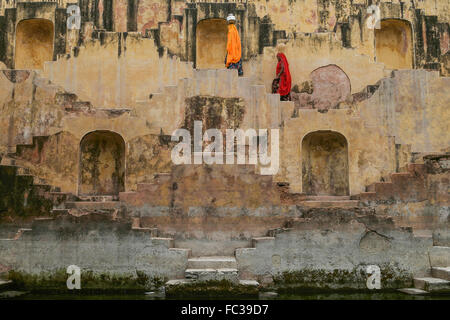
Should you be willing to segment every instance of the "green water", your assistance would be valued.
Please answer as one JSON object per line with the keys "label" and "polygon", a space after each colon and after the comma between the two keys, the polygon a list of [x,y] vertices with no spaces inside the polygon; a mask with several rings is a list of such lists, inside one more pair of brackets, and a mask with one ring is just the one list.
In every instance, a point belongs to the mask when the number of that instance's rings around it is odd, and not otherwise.
{"label": "green water", "polygon": [[[398,292],[385,292],[381,293],[343,293],[293,294],[281,294],[273,300],[450,300],[450,295],[410,295]],[[157,300],[159,299],[147,295],[134,293],[130,294],[75,294],[77,293],[64,294],[28,293],[19,297],[10,298],[16,300]],[[233,297],[229,297],[229,300],[237,300]],[[190,299],[188,296],[184,299]]]}

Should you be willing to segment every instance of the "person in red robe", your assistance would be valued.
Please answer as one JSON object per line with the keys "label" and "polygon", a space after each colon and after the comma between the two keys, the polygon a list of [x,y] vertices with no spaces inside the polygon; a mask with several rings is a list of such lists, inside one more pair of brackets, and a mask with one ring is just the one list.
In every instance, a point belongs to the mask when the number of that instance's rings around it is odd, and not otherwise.
{"label": "person in red robe", "polygon": [[278,63],[276,69],[276,78],[274,81],[278,82],[277,85],[278,88],[276,93],[280,93],[280,101],[290,101],[291,99],[290,95],[291,87],[291,77],[289,69],[289,65],[286,57],[282,52],[277,54]]}

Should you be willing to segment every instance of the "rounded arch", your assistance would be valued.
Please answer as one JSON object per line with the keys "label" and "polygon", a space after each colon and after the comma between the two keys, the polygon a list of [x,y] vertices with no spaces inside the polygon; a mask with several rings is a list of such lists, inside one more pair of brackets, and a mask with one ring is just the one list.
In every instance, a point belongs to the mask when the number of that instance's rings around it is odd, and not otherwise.
{"label": "rounded arch", "polygon": [[410,22],[404,19],[389,18],[381,20],[379,29],[375,29],[375,35],[374,39],[375,43],[375,51],[376,61],[379,62],[384,63],[387,68],[392,69],[412,69],[414,65],[414,48],[412,26]]}
{"label": "rounded arch", "polygon": [[16,25],[15,40],[15,46],[14,63],[15,69],[43,69],[44,61],[53,61],[54,31],[54,25],[52,21],[45,19],[37,18],[35,19],[30,19],[22,20]]}
{"label": "rounded arch", "polygon": [[97,130],[86,133],[80,141],[79,164],[79,174],[78,195],[117,195],[121,192],[125,191],[125,142],[122,136],[115,132],[107,130]]}
{"label": "rounded arch", "polygon": [[349,172],[348,149],[348,143],[346,137],[339,132],[328,130],[319,130],[308,133],[304,136],[301,143],[302,167],[302,187],[303,193],[310,195],[319,195],[342,196],[349,195]]}
{"label": "rounded arch", "polygon": [[199,21],[196,26],[196,69],[215,69],[224,68],[224,62],[226,53],[227,37],[227,23],[226,19],[218,18],[207,18]]}
{"label": "rounded arch", "polygon": [[321,110],[335,108],[341,103],[349,99],[351,95],[351,83],[350,79],[343,69],[333,63],[328,65],[322,66],[314,70],[310,74],[310,79],[312,80],[313,86],[312,100],[314,104],[314,108]]}

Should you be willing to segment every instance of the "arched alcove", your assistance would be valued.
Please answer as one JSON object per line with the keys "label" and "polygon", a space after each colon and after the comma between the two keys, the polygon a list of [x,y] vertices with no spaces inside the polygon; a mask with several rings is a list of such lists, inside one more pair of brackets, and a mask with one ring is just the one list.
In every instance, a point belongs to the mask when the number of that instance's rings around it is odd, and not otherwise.
{"label": "arched alcove", "polygon": [[49,20],[43,19],[29,19],[27,20],[23,20],[18,23],[16,29],[15,54],[15,69],[43,69],[44,63],[46,61],[53,61],[54,24]]}
{"label": "arched alcove", "polygon": [[199,22],[196,27],[196,69],[217,69],[224,68],[225,66],[224,62],[226,54],[227,36],[228,29],[227,28],[227,23],[225,19],[219,19],[214,18],[210,19],[204,19]]}
{"label": "arched alcove", "polygon": [[398,19],[387,19],[381,21],[380,29],[375,29],[376,60],[385,64],[388,69],[409,69],[413,68],[413,44],[411,27],[409,22]]}
{"label": "arched alcove", "polygon": [[302,177],[303,193],[310,195],[319,195],[342,196],[349,195],[349,177],[348,154],[348,146],[346,138],[342,134],[331,131],[316,131],[308,134],[303,138],[302,145]]}
{"label": "arched alcove", "polygon": [[123,139],[119,134],[109,131],[95,131],[87,134],[83,137],[80,143],[80,156],[79,195],[115,195],[125,190],[124,184],[125,176],[125,143]]}

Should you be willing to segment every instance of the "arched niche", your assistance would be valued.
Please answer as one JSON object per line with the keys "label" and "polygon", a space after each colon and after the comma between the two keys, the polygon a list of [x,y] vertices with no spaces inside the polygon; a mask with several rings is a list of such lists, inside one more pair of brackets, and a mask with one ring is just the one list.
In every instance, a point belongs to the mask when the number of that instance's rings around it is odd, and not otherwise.
{"label": "arched niche", "polygon": [[224,62],[226,54],[227,36],[228,30],[226,20],[224,19],[211,18],[202,20],[196,25],[196,69],[217,69],[224,68],[225,66]]}
{"label": "arched niche", "polygon": [[413,69],[413,42],[411,25],[408,21],[397,19],[387,19],[380,22],[380,29],[375,29],[375,36],[376,58],[377,62],[384,63],[387,68],[392,69]]}
{"label": "arched niche", "polygon": [[349,176],[348,153],[348,146],[346,138],[341,133],[330,131],[316,131],[308,134],[302,139],[302,177],[303,193],[310,195],[349,196]]}
{"label": "arched niche", "polygon": [[19,22],[16,27],[15,55],[14,64],[16,69],[43,69],[44,61],[53,61],[54,26],[50,20],[44,19],[27,19]]}
{"label": "arched niche", "polygon": [[125,143],[122,137],[115,132],[99,130],[88,133],[82,139],[80,143],[80,152],[79,195],[116,195],[125,190]]}

